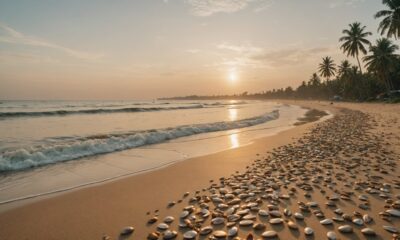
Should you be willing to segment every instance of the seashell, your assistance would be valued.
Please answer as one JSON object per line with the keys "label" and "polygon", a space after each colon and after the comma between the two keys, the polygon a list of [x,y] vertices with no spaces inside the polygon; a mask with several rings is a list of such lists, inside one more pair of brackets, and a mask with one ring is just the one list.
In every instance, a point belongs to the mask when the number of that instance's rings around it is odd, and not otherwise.
{"label": "seashell", "polygon": [[226,227],[230,228],[231,227],[235,226],[236,224],[236,222],[227,222],[226,225]]}
{"label": "seashell", "polygon": [[157,229],[162,230],[167,230],[169,227],[170,226],[165,223],[159,223],[161,224],[157,225]]}
{"label": "seashell", "polygon": [[336,240],[337,238],[336,233],[332,231],[329,231],[327,234],[327,238],[330,240]]}
{"label": "seashell", "polygon": [[332,219],[325,219],[319,222],[323,225],[328,225],[333,224],[333,223]]}
{"label": "seashell", "polygon": [[308,235],[309,236],[314,234],[314,230],[312,228],[308,227],[307,226],[304,230],[305,235]]}
{"label": "seashell", "polygon": [[190,214],[190,212],[188,211],[184,211],[180,214],[180,218],[183,219],[189,216]]}
{"label": "seashell", "polygon": [[172,223],[174,221],[174,217],[170,216],[168,216],[164,218],[164,223]]}
{"label": "seashell", "polygon": [[332,217],[332,220],[336,222],[344,222],[344,218],[340,217]]}
{"label": "seashell", "polygon": [[368,200],[368,196],[363,194],[361,195],[359,195],[358,199],[363,201],[367,201]]}
{"label": "seashell", "polygon": [[303,214],[296,212],[295,214],[294,212],[294,217],[299,220],[303,220],[304,218]]}
{"label": "seashell", "polygon": [[150,219],[146,222],[149,224],[152,224],[158,221],[158,218],[156,217],[154,217]]}
{"label": "seashell", "polygon": [[284,215],[288,217],[290,217],[292,214],[292,212],[288,209],[284,209]]}
{"label": "seashell", "polygon": [[227,234],[225,231],[219,230],[214,232],[213,231],[213,236],[217,238],[226,238]]}
{"label": "seashell", "polygon": [[199,234],[203,236],[210,234],[213,230],[214,229],[210,226],[206,226],[206,227],[201,228]]}
{"label": "seashell", "polygon": [[242,226],[248,226],[253,225],[254,221],[252,220],[243,220],[239,222],[239,225]]}
{"label": "seashell", "polygon": [[163,239],[167,240],[176,238],[178,234],[176,231],[172,231],[168,230],[164,233]]}
{"label": "seashell", "polygon": [[400,217],[400,211],[398,210],[392,209],[387,210],[385,211],[390,214],[392,216],[396,217]]}
{"label": "seashell", "polygon": [[234,214],[233,215],[229,215],[227,218],[229,222],[238,222],[236,221],[240,220],[241,216]]}
{"label": "seashell", "polygon": [[363,220],[365,223],[369,223],[373,221],[373,218],[367,214],[363,215]]}
{"label": "seashell", "polygon": [[158,240],[160,235],[160,233],[158,232],[154,232],[149,234],[148,233],[147,240]]}
{"label": "seashell", "polygon": [[391,233],[398,233],[398,229],[392,226],[384,225],[383,228],[387,231]]}
{"label": "seashell", "polygon": [[313,208],[318,207],[318,203],[316,202],[308,202],[307,205],[308,206]]}
{"label": "seashell", "polygon": [[214,225],[220,225],[224,223],[225,221],[225,219],[221,217],[216,217],[218,218],[214,218],[211,220],[211,224]]}
{"label": "seashell", "polygon": [[237,235],[238,233],[238,228],[237,227],[233,227],[229,229],[228,232],[228,237],[233,237]]}
{"label": "seashell", "polygon": [[338,229],[340,232],[345,233],[351,233],[353,232],[353,228],[349,225],[341,225],[343,226],[339,226]]}
{"label": "seashell", "polygon": [[270,219],[269,222],[271,224],[279,224],[283,223],[283,219],[281,218],[272,218],[274,219]]}
{"label": "seashell", "polygon": [[262,223],[256,223],[253,225],[253,229],[256,230],[264,230],[266,227],[266,225]]}
{"label": "seashell", "polygon": [[293,230],[298,230],[298,226],[292,221],[290,221],[287,223],[289,228]]}
{"label": "seashell", "polygon": [[245,220],[253,220],[257,218],[255,215],[249,214],[247,215],[246,215],[242,218]]}
{"label": "seashell", "polygon": [[360,226],[361,226],[365,223],[364,222],[363,220],[359,218],[355,218],[355,220],[354,218],[352,222],[357,225]]}
{"label": "seashell", "polygon": [[273,238],[277,237],[278,234],[276,234],[278,233],[272,230],[268,230],[270,231],[266,231],[262,233],[262,237],[265,238]]}
{"label": "seashell", "polygon": [[258,213],[261,217],[268,217],[269,215],[268,211],[264,210],[259,210]]}
{"label": "seashell", "polygon": [[342,209],[338,208],[339,209],[335,209],[334,212],[339,215],[342,215],[343,213]]}
{"label": "seashell", "polygon": [[376,234],[376,233],[373,229],[369,228],[364,228],[360,231],[365,235],[370,236],[375,236]]}
{"label": "seashell", "polygon": [[272,217],[274,217],[278,218],[282,216],[282,215],[279,211],[275,210],[271,211],[269,211],[269,215]]}
{"label": "seashell", "polygon": [[129,226],[124,228],[123,228],[120,233],[120,235],[129,235],[133,233],[135,229],[133,228],[135,227]]}
{"label": "seashell", "polygon": [[188,231],[183,234],[183,238],[186,239],[195,239],[197,235],[197,232],[193,230],[190,230]]}

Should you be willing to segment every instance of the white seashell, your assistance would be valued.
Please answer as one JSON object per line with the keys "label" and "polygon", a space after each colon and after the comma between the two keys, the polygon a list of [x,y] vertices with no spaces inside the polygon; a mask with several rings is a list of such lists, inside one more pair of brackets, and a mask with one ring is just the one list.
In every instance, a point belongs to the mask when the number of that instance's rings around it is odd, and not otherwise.
{"label": "white seashell", "polygon": [[320,223],[323,225],[329,225],[333,223],[332,219],[323,219],[325,220],[321,220]]}
{"label": "white seashell", "polygon": [[294,212],[294,217],[299,220],[303,220],[304,218],[303,214],[302,214],[298,212],[296,212],[295,214]]}
{"label": "white seashell", "polygon": [[239,222],[239,225],[242,226],[246,226],[253,225],[254,221],[252,220],[243,220]]}
{"label": "white seashell", "polygon": [[164,223],[172,223],[174,221],[174,217],[170,216],[168,216],[164,218]]}
{"label": "white seashell", "polygon": [[163,239],[166,240],[173,239],[177,237],[178,233],[176,231],[172,231],[168,230],[164,233]]}
{"label": "white seashell", "polygon": [[123,230],[122,228],[120,235],[129,235],[133,233],[135,229],[133,227],[129,226],[127,228],[126,226]]}
{"label": "white seashell", "polygon": [[367,214],[363,215],[363,220],[365,223],[369,223],[372,222],[373,218],[372,220],[372,217]]}
{"label": "white seashell", "polygon": [[383,228],[387,231],[391,233],[398,233],[398,229],[392,226],[384,225]]}
{"label": "white seashell", "polygon": [[374,230],[370,228],[365,228],[360,231],[365,235],[371,236],[375,236],[376,234]]}
{"label": "white seashell", "polygon": [[160,223],[157,227],[157,229],[162,230],[167,230],[169,227],[170,226],[165,223]]}
{"label": "white seashell", "polygon": [[357,225],[360,226],[361,226],[365,223],[364,222],[362,219],[358,218],[355,219],[354,218],[352,222]]}
{"label": "white seashell", "polygon": [[268,211],[264,210],[260,210],[259,209],[258,214],[263,217],[268,217],[269,216]]}
{"label": "white seashell", "polygon": [[308,227],[307,226],[304,230],[305,235],[308,235],[309,236],[314,234],[314,230],[312,228]]}
{"label": "white seashell", "polygon": [[197,232],[193,230],[192,230],[185,232],[183,236],[184,239],[195,239],[197,235]]}
{"label": "white seashell", "polygon": [[184,211],[180,214],[180,218],[183,219],[189,216],[190,212],[189,214],[189,211]]}
{"label": "white seashell", "polygon": [[266,231],[262,233],[262,237],[265,238],[274,238],[278,235],[277,232],[276,232],[272,230],[268,231]]}
{"label": "white seashell", "polygon": [[271,224],[279,224],[283,223],[283,219],[281,218],[272,218],[274,219],[270,219],[269,222]]}
{"label": "white seashell", "polygon": [[343,226],[339,226],[338,229],[340,232],[345,233],[351,233],[353,232],[353,228],[349,225],[341,225]]}
{"label": "white seashell", "polygon": [[203,236],[206,235],[210,234],[213,230],[214,229],[210,226],[206,226],[206,227],[201,228],[199,234]]}
{"label": "white seashell", "polygon": [[238,233],[238,228],[237,227],[233,227],[229,229],[228,232],[228,237],[235,237]]}
{"label": "white seashell", "polygon": [[337,238],[336,233],[331,231],[330,230],[327,234],[327,238],[330,240],[336,240]]}
{"label": "white seashell", "polygon": [[392,216],[396,217],[400,217],[400,211],[398,210],[392,209],[387,210],[385,211],[390,214]]}

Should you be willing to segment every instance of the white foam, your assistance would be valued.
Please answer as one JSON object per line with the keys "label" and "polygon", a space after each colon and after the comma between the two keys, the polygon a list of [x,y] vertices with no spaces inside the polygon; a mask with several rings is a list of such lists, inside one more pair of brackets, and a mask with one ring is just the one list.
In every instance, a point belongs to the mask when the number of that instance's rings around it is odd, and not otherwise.
{"label": "white foam", "polygon": [[128,149],[151,144],[159,143],[173,139],[203,133],[228,130],[248,127],[264,123],[279,118],[279,110],[274,110],[273,112],[267,113],[256,117],[234,121],[218,122],[203,124],[185,125],[172,128],[158,129],[114,134],[83,137],[57,142],[59,143],[50,143],[45,145],[11,150],[1,153],[0,158],[0,172],[20,170],[31,168],[48,164],[71,160],[79,158]]}

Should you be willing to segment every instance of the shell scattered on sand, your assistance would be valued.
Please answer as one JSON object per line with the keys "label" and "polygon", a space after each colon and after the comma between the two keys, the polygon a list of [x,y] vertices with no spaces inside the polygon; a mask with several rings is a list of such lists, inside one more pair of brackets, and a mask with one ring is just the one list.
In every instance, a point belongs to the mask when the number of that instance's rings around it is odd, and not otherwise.
{"label": "shell scattered on sand", "polygon": [[[292,144],[279,147],[264,155],[260,154],[243,172],[236,172],[230,175],[211,180],[208,186],[198,190],[184,193],[179,200],[169,202],[163,210],[172,211],[168,208],[174,208],[176,215],[161,215],[162,210],[148,221],[148,227],[156,231],[149,230],[148,239],[197,239],[199,234],[203,239],[224,239],[243,240],[272,239],[278,237],[277,228],[289,231],[300,238],[313,235],[315,239],[326,238],[330,240],[342,239],[342,236],[363,238],[382,234],[382,239],[386,239],[399,232],[397,222],[400,217],[400,179],[392,181],[388,177],[389,173],[393,173],[397,167],[399,158],[385,147],[389,145],[383,134],[372,134],[368,131],[379,124],[370,116],[359,111],[342,110],[341,114],[314,126],[309,132]],[[379,206],[371,204],[377,199],[383,203]],[[156,226],[152,224],[158,221],[158,217],[164,221]],[[374,224],[382,221],[388,222],[380,225]],[[312,226],[316,221],[321,226]],[[179,227],[179,231],[173,229]]]}

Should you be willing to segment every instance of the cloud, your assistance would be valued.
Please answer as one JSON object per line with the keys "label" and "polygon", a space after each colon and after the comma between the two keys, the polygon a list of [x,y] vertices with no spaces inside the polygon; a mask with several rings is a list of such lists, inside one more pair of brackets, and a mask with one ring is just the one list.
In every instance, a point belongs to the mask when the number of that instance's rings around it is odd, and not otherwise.
{"label": "cloud", "polygon": [[239,11],[245,8],[254,3],[258,5],[255,11],[261,11],[267,8],[272,1],[270,0],[186,0],[185,2],[191,6],[191,13],[196,16],[209,16],[218,13],[231,13]]}
{"label": "cloud", "polygon": [[222,43],[217,45],[217,48],[222,50],[226,50],[242,54],[254,53],[262,51],[262,49],[254,46],[253,45],[249,43],[238,45],[231,44],[229,43]]}
{"label": "cloud", "polygon": [[287,48],[283,49],[264,52],[260,54],[256,54],[250,57],[254,60],[261,62],[270,66],[278,67],[283,66],[292,65],[296,65],[317,57],[320,58],[324,54],[328,54],[334,52],[332,48],[326,47],[317,47],[315,48]]}
{"label": "cloud", "polygon": [[334,0],[330,2],[329,5],[330,8],[335,8],[343,6],[353,6],[358,3],[365,2],[365,0]]}
{"label": "cloud", "polygon": [[0,23],[0,42],[14,44],[26,45],[30,46],[48,48],[57,50],[63,52],[69,56],[81,59],[90,60],[95,60],[103,56],[100,54],[94,54],[76,50],[56,44],[46,40],[40,39],[36,37],[26,35],[16,30],[1,22]]}

